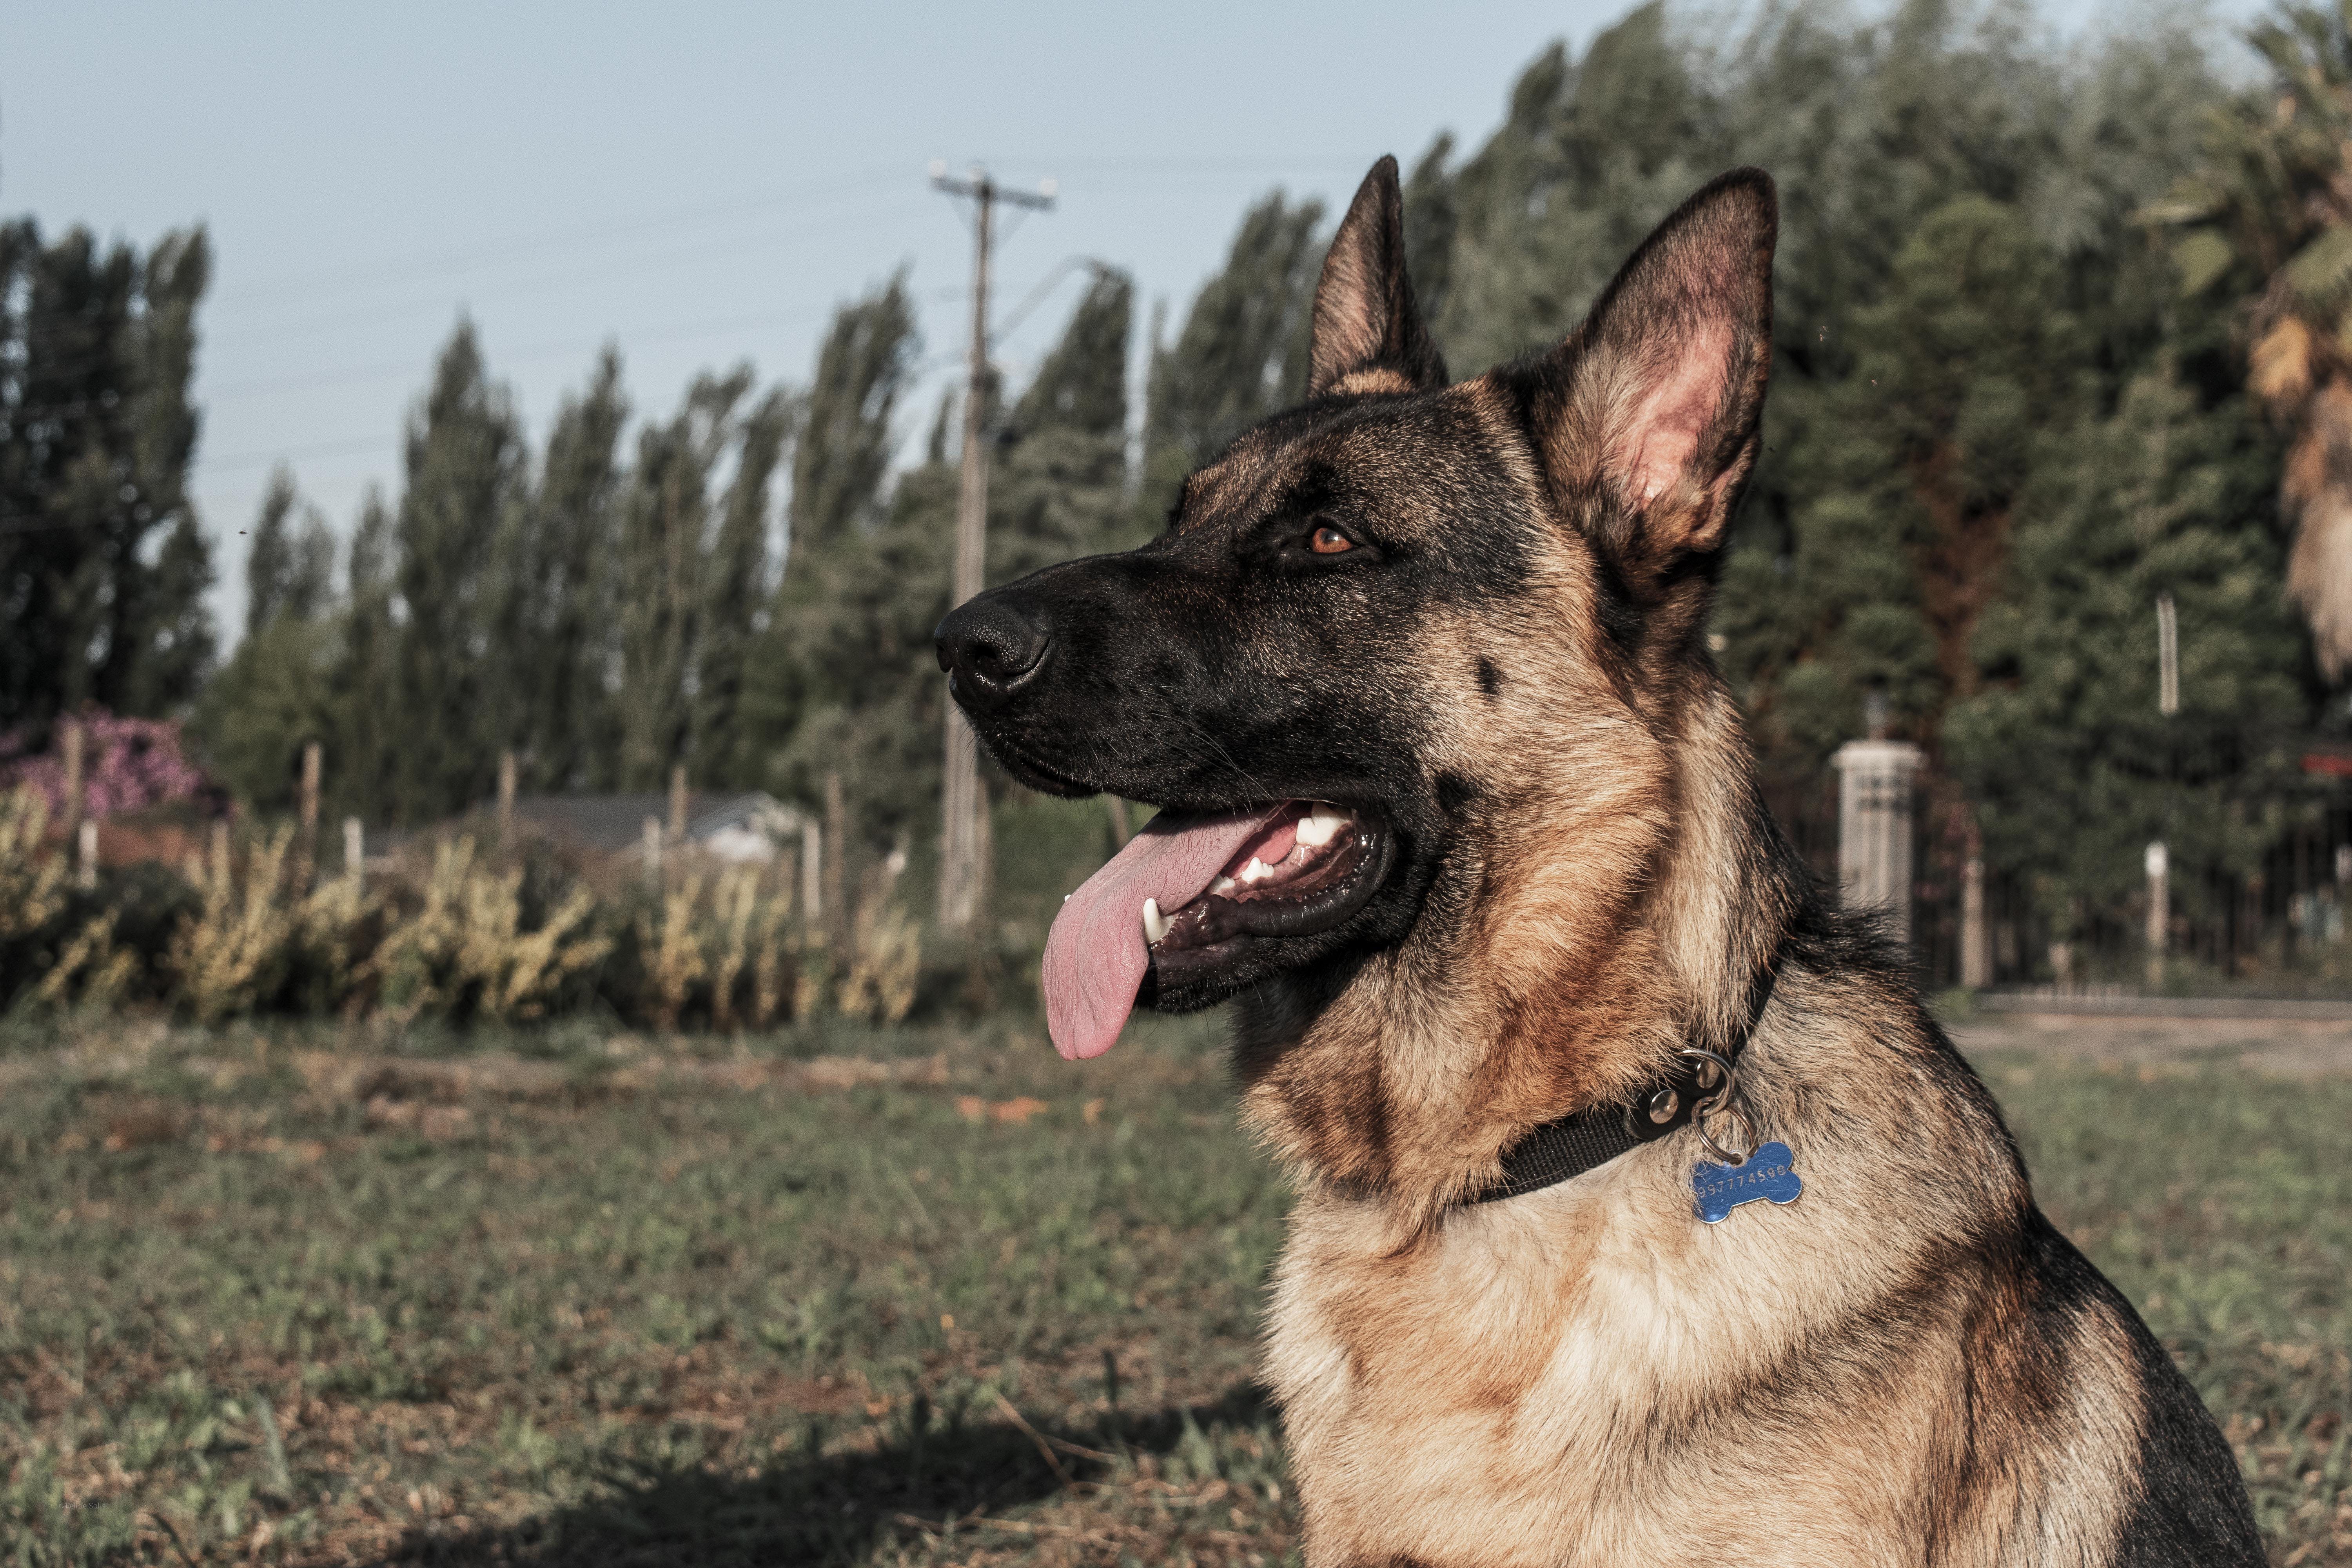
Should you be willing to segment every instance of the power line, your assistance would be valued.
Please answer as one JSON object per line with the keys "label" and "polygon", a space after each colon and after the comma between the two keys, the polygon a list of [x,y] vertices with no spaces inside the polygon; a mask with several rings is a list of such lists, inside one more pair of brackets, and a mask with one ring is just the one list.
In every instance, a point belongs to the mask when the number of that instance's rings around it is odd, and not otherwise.
{"label": "power line", "polygon": [[670,207],[627,221],[575,226],[495,245],[413,254],[408,258],[349,268],[336,268],[249,288],[222,296],[224,300],[265,294],[279,300],[317,293],[353,281],[460,268],[482,260],[661,227],[705,215],[719,216],[772,207],[783,202],[831,196],[869,187],[898,174],[897,168],[877,168],[840,180],[790,188],[764,196]]}
{"label": "power line", "polygon": [[[497,357],[500,363],[524,363],[624,340],[639,343],[668,342],[726,331],[796,322],[826,313],[838,306],[829,303],[727,317],[698,319],[691,321],[646,329],[617,329],[592,337],[544,342],[500,353]],[[417,367],[413,360],[243,384],[205,394],[208,403],[280,392],[355,383],[395,374],[413,374]],[[958,286],[924,291],[914,296],[921,301],[951,300],[964,297],[965,289]]]}
{"label": "power line", "polygon": [[[112,518],[64,520],[48,519],[41,512],[0,513],[0,537],[116,526],[121,520]],[[160,512],[142,524],[142,531],[166,521],[181,509],[174,507]]]}
{"label": "power line", "polygon": [[[841,179],[795,187],[766,196],[682,205],[622,222],[585,225],[494,245],[417,253],[399,261],[301,275],[276,283],[224,291],[211,299],[213,306],[292,303],[353,287],[394,286],[479,264],[578,243],[659,230],[684,222],[776,209],[795,201],[817,202],[866,190],[893,171],[877,168]],[[1317,167],[1354,168],[1352,158],[1150,158],[1112,154],[1064,160],[1076,166],[1135,174],[1244,173]],[[481,285],[488,292],[548,287],[558,283],[642,275],[709,255],[705,245],[612,266],[566,269]],[[242,342],[266,342],[373,322],[449,305],[446,293],[394,305],[375,306],[238,336]],[[68,359],[45,361],[38,368],[44,375],[68,374],[121,358],[111,347]],[[838,237],[845,229],[835,225],[805,237],[811,242]],[[901,197],[884,202],[874,216],[893,213]]]}
{"label": "power line", "polygon": [[346,437],[290,447],[259,449],[210,459],[202,466],[211,471],[258,466],[299,458],[344,455],[397,444],[403,437],[396,434],[389,438],[373,436]]}
{"label": "power line", "polygon": [[[453,301],[447,292],[440,292],[390,305],[373,305],[320,318],[236,333],[239,344],[265,343],[319,334],[425,311],[447,310]],[[707,244],[619,263],[567,269],[483,284],[478,290],[488,296],[524,289],[544,289],[554,285],[648,275],[712,255]],[[41,359],[24,367],[45,377],[66,376],[121,362],[128,356],[123,349],[110,345],[84,353]],[[886,226],[883,221],[835,225],[823,231],[772,242],[763,254],[797,244],[814,243]],[[898,196],[865,216],[885,220],[906,205],[906,197]],[[136,319],[129,319],[124,326],[136,326]]]}
{"label": "power line", "polygon": [[1091,268],[1098,277],[1112,269],[1108,264],[1090,256],[1073,254],[1055,265],[991,332],[992,342],[998,342],[1010,337],[1047,298],[1065,278],[1080,267]]}
{"label": "power line", "polygon": [[[608,344],[667,342],[756,327],[791,324],[822,315],[838,306],[830,302],[746,314],[708,318],[642,329],[615,329],[593,336],[531,343],[496,356],[500,364],[528,363]],[[203,393],[203,406],[250,396],[362,383],[370,380],[418,374],[419,365],[412,359],[243,384]],[[75,405],[0,406],[0,416],[16,418],[71,417],[98,405],[92,399]],[[923,302],[950,301],[965,297],[966,290],[959,285],[915,292],[914,299]],[[198,466],[225,459],[202,459]]]}
{"label": "power line", "polygon": [[[542,290],[560,285],[645,276],[682,265],[715,258],[713,251],[705,244],[619,263],[575,267],[478,285],[475,291],[488,296],[526,290]],[[451,301],[446,291],[431,296],[345,311],[336,315],[239,333],[242,343],[266,343],[393,319],[426,310],[446,309]],[[828,228],[825,232],[796,236],[770,246],[763,255],[797,244],[813,244],[884,226],[871,222]],[[887,208],[867,216],[889,216]]]}

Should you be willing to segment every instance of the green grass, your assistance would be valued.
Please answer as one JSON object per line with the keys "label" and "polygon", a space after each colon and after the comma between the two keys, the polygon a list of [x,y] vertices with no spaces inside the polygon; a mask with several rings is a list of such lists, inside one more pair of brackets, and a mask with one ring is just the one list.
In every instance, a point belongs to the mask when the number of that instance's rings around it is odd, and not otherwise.
{"label": "green grass", "polygon": [[2118,1072],[2002,1057],[1984,1065],[2022,1142],[2043,1208],[2133,1301],[2188,1373],[2237,1449],[2275,1560],[2293,1564],[2352,1564],[2352,1079],[2291,1080],[2226,1069]]}
{"label": "green grass", "polygon": [[[0,1060],[0,1563],[383,1561],[593,1563],[1278,1563],[1293,1552],[1295,1525],[1274,1418],[1250,1379],[1255,1317],[1285,1201],[1280,1183],[1235,1128],[1211,1022],[1157,1023],[1098,1063],[1065,1068],[1030,1026],[886,1033],[848,1026],[686,1055],[588,1033],[516,1037],[488,1056],[446,1037],[88,1026],[59,1041],[15,1033]],[[2347,1415],[2352,1412],[2352,1082],[2291,1083],[2232,1073],[2139,1079],[2003,1058],[1990,1071],[2026,1140],[2046,1205],[2142,1306],[2231,1430],[2282,1562],[2352,1563]],[[860,1074],[815,1056],[881,1064]]]}

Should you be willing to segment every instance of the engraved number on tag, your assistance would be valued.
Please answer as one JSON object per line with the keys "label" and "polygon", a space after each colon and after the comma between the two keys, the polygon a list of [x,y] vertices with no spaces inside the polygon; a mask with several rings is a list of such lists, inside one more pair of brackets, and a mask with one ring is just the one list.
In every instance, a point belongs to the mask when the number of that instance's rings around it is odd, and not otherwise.
{"label": "engraved number on tag", "polygon": [[1710,1225],[1723,1221],[1738,1205],[1762,1199],[1781,1206],[1793,1202],[1802,1194],[1802,1184],[1793,1166],[1793,1154],[1786,1143],[1773,1140],[1757,1147],[1746,1161],[1732,1166],[1701,1161],[1696,1164],[1692,1177],[1696,1216]]}

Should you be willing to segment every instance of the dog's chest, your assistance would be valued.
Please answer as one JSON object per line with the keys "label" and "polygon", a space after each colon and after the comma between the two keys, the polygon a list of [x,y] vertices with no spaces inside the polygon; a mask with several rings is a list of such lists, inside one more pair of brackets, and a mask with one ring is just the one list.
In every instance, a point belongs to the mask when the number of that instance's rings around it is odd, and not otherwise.
{"label": "dog's chest", "polygon": [[1596,1563],[1908,1562],[1916,1551],[1903,1501],[1921,1479],[1886,1453],[1841,1455],[1868,1440],[1859,1423],[1820,1429],[1804,1465],[1785,1467],[1773,1439],[1748,1444],[1718,1416],[1724,1396],[1784,1352],[1805,1293],[1765,1278],[1784,1251],[1773,1214],[1740,1232],[1698,1225],[1670,1181],[1645,1168],[1596,1175],[1507,1203],[1463,1211],[1413,1247],[1391,1251],[1370,1206],[1315,1198],[1301,1204],[1277,1280],[1267,1355],[1307,1516],[1310,1563],[1412,1561],[1431,1566]]}

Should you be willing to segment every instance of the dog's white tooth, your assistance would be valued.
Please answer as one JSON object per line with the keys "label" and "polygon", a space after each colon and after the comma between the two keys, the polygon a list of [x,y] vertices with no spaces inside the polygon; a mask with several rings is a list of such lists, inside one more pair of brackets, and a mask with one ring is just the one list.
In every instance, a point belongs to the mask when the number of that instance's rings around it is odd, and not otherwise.
{"label": "dog's white tooth", "polygon": [[1257,858],[1254,856],[1244,868],[1238,880],[1244,885],[1250,885],[1261,880],[1271,875],[1271,869]]}
{"label": "dog's white tooth", "polygon": [[1300,820],[1297,829],[1297,839],[1299,844],[1311,847],[1318,847],[1329,842],[1340,831],[1347,819],[1335,808],[1319,802],[1311,813]]}
{"label": "dog's white tooth", "polygon": [[1141,920],[1148,944],[1156,943],[1165,938],[1172,927],[1172,920],[1161,914],[1155,900],[1147,898],[1141,905]]}
{"label": "dog's white tooth", "polygon": [[1213,883],[1209,891],[1219,896],[1228,896],[1238,889],[1239,885],[1233,878],[1221,875]]}

